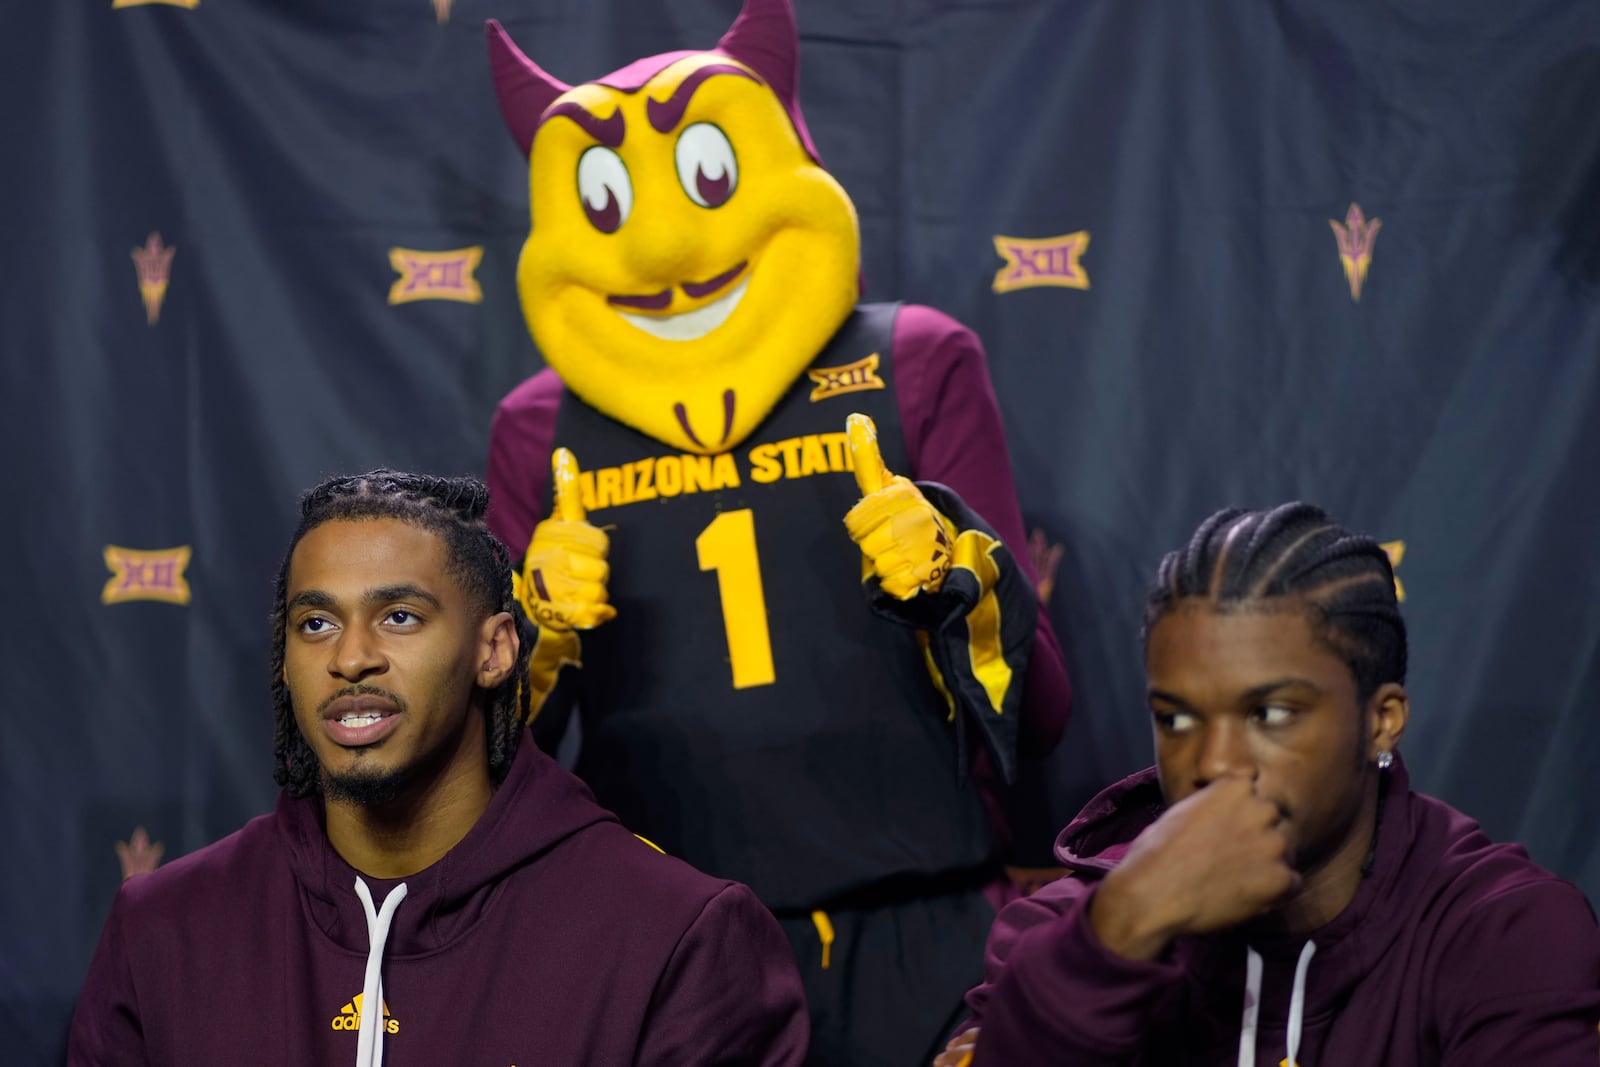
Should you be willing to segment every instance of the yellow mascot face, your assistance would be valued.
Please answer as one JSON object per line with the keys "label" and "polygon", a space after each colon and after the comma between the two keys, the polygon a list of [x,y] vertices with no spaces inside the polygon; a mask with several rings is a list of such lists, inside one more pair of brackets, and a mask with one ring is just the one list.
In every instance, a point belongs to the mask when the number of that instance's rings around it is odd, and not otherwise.
{"label": "yellow mascot face", "polygon": [[544,357],[572,391],[604,413],[682,451],[711,454],[727,450],[747,437],[846,319],[858,297],[859,235],[854,208],[844,190],[811,156],[782,101],[754,69],[722,53],[682,53],[628,92],[595,81],[565,90],[544,108],[532,133],[530,157],[531,231],[520,256],[517,282],[527,323]]}

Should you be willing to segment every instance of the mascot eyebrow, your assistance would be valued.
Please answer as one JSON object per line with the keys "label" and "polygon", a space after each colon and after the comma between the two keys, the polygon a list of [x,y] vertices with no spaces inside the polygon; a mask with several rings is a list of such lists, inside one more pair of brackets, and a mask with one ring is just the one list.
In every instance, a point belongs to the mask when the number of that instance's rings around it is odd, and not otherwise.
{"label": "mascot eyebrow", "polygon": [[576,123],[595,140],[605,146],[615,149],[622,144],[625,134],[625,120],[619,107],[607,118],[602,120],[581,105],[573,101],[564,101],[554,105],[544,114],[539,123],[541,127],[556,117],[567,117]]}
{"label": "mascot eyebrow", "polygon": [[673,130],[681,121],[694,92],[710,77],[718,75],[737,75],[762,84],[760,80],[744,69],[730,64],[712,64],[696,69],[685,78],[666,101],[658,101],[652,98],[647,99],[647,113],[650,124],[657,131],[664,134]]}

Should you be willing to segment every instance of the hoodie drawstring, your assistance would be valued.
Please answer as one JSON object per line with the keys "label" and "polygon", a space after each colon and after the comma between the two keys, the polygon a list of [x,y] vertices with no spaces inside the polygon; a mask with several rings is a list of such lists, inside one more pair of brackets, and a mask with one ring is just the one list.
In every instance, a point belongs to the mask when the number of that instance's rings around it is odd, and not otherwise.
{"label": "hoodie drawstring", "polygon": [[1298,1067],[1297,1058],[1302,1032],[1305,1002],[1305,984],[1310,962],[1316,950],[1315,943],[1308,940],[1302,950],[1296,965],[1290,1010],[1287,1025],[1286,1043],[1287,1061],[1290,1067]]}
{"label": "hoodie drawstring", "polygon": [[[1254,1067],[1255,1059],[1263,965],[1262,957],[1253,949],[1247,947],[1245,1000],[1241,1020],[1238,1067]],[[1296,1067],[1303,1026],[1306,980],[1310,962],[1316,950],[1315,942],[1307,941],[1300,954],[1295,970],[1286,1036],[1286,1065]]]}
{"label": "hoodie drawstring", "polygon": [[404,883],[399,884],[387,895],[380,909],[375,909],[369,889],[359,875],[355,882],[355,890],[363,905],[368,926],[369,946],[361,1006],[356,1067],[381,1067],[383,1046],[383,1000],[381,969],[384,948],[394,913],[406,895],[407,888]]}
{"label": "hoodie drawstring", "polygon": [[1238,1067],[1255,1067],[1255,1054],[1263,964],[1262,958],[1254,949],[1247,947],[1247,964],[1246,987],[1241,1022]]}

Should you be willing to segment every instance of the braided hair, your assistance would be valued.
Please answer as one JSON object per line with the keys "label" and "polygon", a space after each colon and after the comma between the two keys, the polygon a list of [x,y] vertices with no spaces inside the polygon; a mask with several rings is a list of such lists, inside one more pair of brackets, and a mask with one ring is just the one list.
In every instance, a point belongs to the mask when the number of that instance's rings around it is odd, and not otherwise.
{"label": "braided hair", "polygon": [[1183,548],[1168,553],[1161,562],[1146,603],[1141,640],[1178,599],[1191,598],[1208,601],[1219,611],[1242,609],[1275,598],[1298,598],[1306,605],[1315,637],[1348,666],[1356,682],[1359,700],[1364,704],[1383,683],[1403,683],[1407,664],[1407,637],[1396,596],[1393,570],[1386,552],[1374,541],[1340,526],[1312,504],[1286,503],[1267,511],[1221,510],[1204,521]]}
{"label": "braided hair", "polygon": [[284,674],[289,564],[296,547],[307,533],[326,522],[340,520],[395,519],[437,534],[446,546],[446,571],[459,582],[473,610],[489,614],[504,611],[513,616],[520,645],[513,672],[499,685],[485,693],[487,760],[491,782],[500,783],[508,771],[530,713],[528,675],[530,654],[538,635],[513,595],[513,564],[504,545],[489,531],[483,520],[489,493],[483,482],[471,477],[437,477],[379,469],[357,476],[330,478],[303,495],[300,519],[278,573],[273,612],[271,683],[275,714],[274,779],[294,797],[305,797],[321,790],[319,762],[299,730]]}

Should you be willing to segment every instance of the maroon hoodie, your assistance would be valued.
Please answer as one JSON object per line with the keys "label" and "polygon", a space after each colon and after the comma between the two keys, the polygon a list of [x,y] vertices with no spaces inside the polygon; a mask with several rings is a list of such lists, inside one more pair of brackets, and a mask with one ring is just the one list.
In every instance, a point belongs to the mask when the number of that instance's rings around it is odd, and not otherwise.
{"label": "maroon hoodie", "polygon": [[1300,1067],[1596,1067],[1600,1057],[1600,935],[1590,906],[1578,890],[1534,865],[1519,846],[1492,844],[1470,819],[1438,801],[1411,791],[1400,762],[1390,769],[1372,868],[1345,911],[1309,937],[1251,936],[1241,929],[1177,940],[1156,962],[1132,962],[1101,945],[1087,917],[1096,884],[1164,808],[1154,770],[1142,771],[1098,795],[1057,839],[1057,856],[1074,873],[1001,911],[988,943],[985,982],[967,995],[981,1033],[974,1067],[1038,1065],[1211,1065],[1277,1067],[1292,1054]]}
{"label": "maroon hoodie", "polygon": [[[369,939],[369,920],[356,890],[357,873],[327,845],[320,800],[280,798],[276,811],[215,844],[123,884],[102,936],[74,1017],[69,1064],[346,1064],[357,1062],[358,1044],[381,1036],[381,1061],[391,1066],[800,1064],[806,1051],[808,1022],[793,954],[776,922],[745,886],[705,876],[634,837],[525,737],[507,778],[474,828],[440,862],[404,880],[363,879],[378,910],[399,883],[406,886],[385,936]],[[371,941],[382,943],[379,996],[365,995]],[[368,1031],[359,1036],[363,1006],[375,1003]]]}

